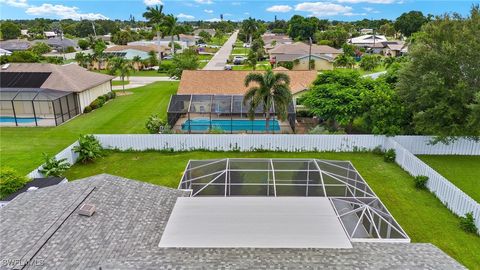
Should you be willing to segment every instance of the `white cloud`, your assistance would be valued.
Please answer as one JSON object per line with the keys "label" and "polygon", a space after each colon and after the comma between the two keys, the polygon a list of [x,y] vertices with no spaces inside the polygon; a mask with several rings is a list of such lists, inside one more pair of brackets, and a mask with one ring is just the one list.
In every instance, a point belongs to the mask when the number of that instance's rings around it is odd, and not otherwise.
{"label": "white cloud", "polygon": [[182,19],[189,20],[193,20],[195,17],[194,16],[182,13],[181,13],[177,15],[177,17]]}
{"label": "white cloud", "polygon": [[213,13],[213,10],[211,10],[206,9],[203,11],[210,14]]}
{"label": "white cloud", "polygon": [[78,7],[72,7],[61,5],[43,4],[40,6],[31,6],[27,8],[26,13],[30,15],[52,15],[60,17],[62,19],[72,19],[76,20],[85,19],[91,20],[102,19],[107,19],[109,18],[99,13],[80,13]]}
{"label": "white cloud", "polygon": [[271,12],[278,12],[283,13],[291,11],[292,9],[293,8],[288,5],[273,5],[275,6],[268,7],[266,10],[266,11]]}
{"label": "white cloud", "polygon": [[297,11],[301,11],[310,12],[312,16],[332,16],[347,13],[351,13],[353,9],[351,7],[325,2],[306,2],[295,5],[295,9]]}
{"label": "white cloud", "polygon": [[357,13],[347,12],[342,15],[347,16],[364,16],[368,14],[364,13]]}
{"label": "white cloud", "polygon": [[213,1],[211,0],[196,0],[194,1],[200,4],[213,4]]}
{"label": "white cloud", "polygon": [[10,6],[14,7],[25,8],[29,6],[27,2],[27,0],[0,0],[0,3]]}
{"label": "white cloud", "polygon": [[204,21],[211,22],[218,22],[222,20],[219,18],[210,18],[212,19],[208,19]]}
{"label": "white cloud", "polygon": [[244,12],[244,15],[250,15],[250,13],[248,12]]}
{"label": "white cloud", "polygon": [[352,4],[360,3],[364,3],[381,4],[389,4],[394,3],[397,1],[395,0],[336,0],[340,3],[354,3]]}
{"label": "white cloud", "polygon": [[144,4],[148,6],[161,5],[163,4],[161,0],[144,0]]}

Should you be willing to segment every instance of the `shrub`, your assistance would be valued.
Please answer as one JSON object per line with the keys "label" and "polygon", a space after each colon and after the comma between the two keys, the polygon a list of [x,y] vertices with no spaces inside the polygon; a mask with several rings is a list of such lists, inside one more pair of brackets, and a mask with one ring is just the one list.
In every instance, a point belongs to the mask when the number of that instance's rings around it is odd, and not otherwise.
{"label": "shrub", "polygon": [[54,156],[51,157],[45,153],[43,153],[44,158],[45,162],[41,169],[38,171],[47,177],[48,177],[52,176],[57,177],[63,176],[63,173],[70,168],[71,165],[66,161],[66,158],[61,159],[57,160]]}
{"label": "shrub", "polygon": [[224,134],[225,132],[224,130],[218,127],[211,127],[213,128],[209,129],[208,133],[211,134]]}
{"label": "shrub", "polygon": [[100,102],[98,99],[94,100],[90,105],[90,106],[92,109],[93,110],[98,108],[101,107]]}
{"label": "shrub", "polygon": [[159,66],[158,71],[159,73],[164,72],[166,73],[167,72],[173,68],[174,68],[174,64],[170,61],[162,61]]}
{"label": "shrub", "polygon": [[68,46],[65,51],[65,53],[71,53],[76,52],[75,48],[72,46]]}
{"label": "shrub", "polygon": [[372,151],[373,154],[378,155],[384,155],[384,152],[382,148],[380,147],[382,146],[379,146],[375,147]]}
{"label": "shrub", "polygon": [[114,99],[116,97],[116,93],[112,91],[106,94],[109,96],[109,99]]}
{"label": "shrub", "polygon": [[387,150],[384,154],[384,158],[385,162],[394,162],[396,157],[396,154],[394,149],[391,149]]}
{"label": "shrub", "polygon": [[294,65],[292,61],[289,61],[285,62],[278,62],[278,66],[286,68],[290,70],[292,70]]}
{"label": "shrub", "polygon": [[88,106],[85,107],[83,112],[86,113],[88,113],[92,111],[92,107],[88,105]]}
{"label": "shrub", "polygon": [[165,120],[161,119],[157,114],[152,114],[154,115],[150,115],[146,123],[146,129],[152,134],[156,134],[160,132],[161,127],[165,128],[166,124],[167,124]]}
{"label": "shrub", "polygon": [[299,110],[298,112],[297,110],[296,116],[299,117],[312,117],[314,116],[312,112],[308,110]]}
{"label": "shrub", "polygon": [[10,168],[9,168],[3,167],[5,168],[0,168],[0,198],[2,198],[10,194],[15,192],[19,189],[23,187],[29,180],[26,176],[19,175],[16,171]]}
{"label": "shrub", "polygon": [[471,212],[465,214],[465,217],[460,217],[460,227],[465,231],[469,233],[477,233],[478,230],[475,224],[475,220],[473,216],[473,212]]}
{"label": "shrub", "polygon": [[426,189],[426,185],[429,179],[427,176],[419,175],[414,178],[415,187],[418,189]]}
{"label": "shrub", "polygon": [[98,140],[92,135],[81,135],[78,141],[79,144],[73,148],[74,152],[79,154],[78,160],[83,163],[91,162],[100,157],[103,156],[103,149],[100,144]]}

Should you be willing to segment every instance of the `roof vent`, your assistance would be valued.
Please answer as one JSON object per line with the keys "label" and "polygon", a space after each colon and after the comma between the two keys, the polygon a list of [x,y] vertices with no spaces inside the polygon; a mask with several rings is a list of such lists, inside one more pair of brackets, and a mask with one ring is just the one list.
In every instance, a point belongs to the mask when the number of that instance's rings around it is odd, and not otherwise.
{"label": "roof vent", "polygon": [[8,69],[10,65],[9,63],[2,65],[1,69],[4,70]]}
{"label": "roof vent", "polygon": [[78,211],[79,215],[88,216],[88,217],[92,216],[95,212],[96,208],[95,209],[95,205],[91,204],[83,204]]}

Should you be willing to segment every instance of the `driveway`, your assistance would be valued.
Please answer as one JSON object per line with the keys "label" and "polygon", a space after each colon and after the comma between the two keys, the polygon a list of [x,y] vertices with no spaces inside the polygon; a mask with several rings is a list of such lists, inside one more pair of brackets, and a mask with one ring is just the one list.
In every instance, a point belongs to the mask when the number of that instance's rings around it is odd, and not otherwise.
{"label": "driveway", "polygon": [[238,30],[234,32],[224,44],[203,69],[204,70],[223,70],[230,55],[232,50],[232,46],[236,41],[238,33]]}
{"label": "driveway", "polygon": [[[125,80],[129,80],[130,82],[129,84],[125,85],[125,89],[127,89],[139,87],[155,82],[160,81],[177,81],[168,77],[162,77],[158,76],[158,77],[153,76],[149,77],[143,76],[132,76],[128,78],[125,78]],[[117,86],[112,86],[113,90],[121,90],[123,89],[121,85]],[[121,81],[121,77],[117,77],[113,80],[116,80]]]}

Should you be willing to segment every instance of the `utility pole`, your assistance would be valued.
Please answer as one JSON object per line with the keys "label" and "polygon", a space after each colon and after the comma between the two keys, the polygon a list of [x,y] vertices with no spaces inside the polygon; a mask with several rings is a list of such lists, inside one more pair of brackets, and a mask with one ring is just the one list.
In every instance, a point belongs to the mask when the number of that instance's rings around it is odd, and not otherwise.
{"label": "utility pole", "polygon": [[311,70],[311,57],[312,43],[312,39],[313,38],[309,37],[309,57],[308,66],[308,70]]}
{"label": "utility pole", "polygon": [[94,34],[95,38],[97,38],[96,29],[95,28],[94,21],[91,22]]}

